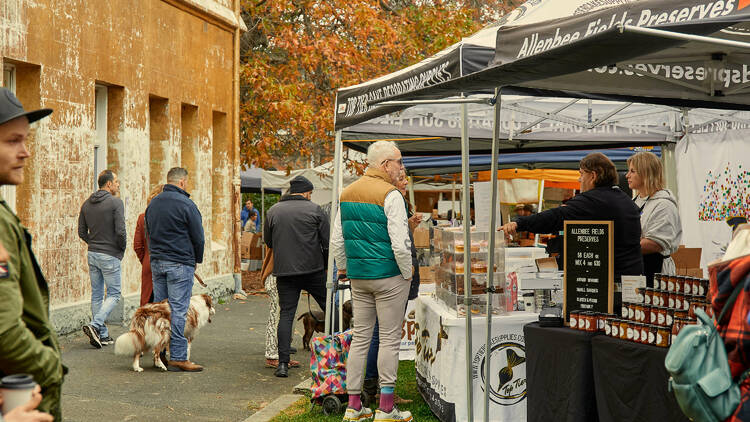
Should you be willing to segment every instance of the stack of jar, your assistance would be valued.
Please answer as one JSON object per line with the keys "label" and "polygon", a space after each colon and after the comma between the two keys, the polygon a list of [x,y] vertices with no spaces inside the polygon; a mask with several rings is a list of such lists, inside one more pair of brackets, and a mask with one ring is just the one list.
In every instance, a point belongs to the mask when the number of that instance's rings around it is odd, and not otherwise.
{"label": "stack of jar", "polygon": [[583,311],[570,311],[570,328],[591,332],[600,331],[610,336],[645,344],[650,344],[662,347],[669,347],[673,339],[683,326],[696,323],[695,309],[700,308],[710,316],[714,314],[707,297],[709,280],[691,277],[654,274],[654,288],[638,288],[639,302],[623,302],[620,316]]}

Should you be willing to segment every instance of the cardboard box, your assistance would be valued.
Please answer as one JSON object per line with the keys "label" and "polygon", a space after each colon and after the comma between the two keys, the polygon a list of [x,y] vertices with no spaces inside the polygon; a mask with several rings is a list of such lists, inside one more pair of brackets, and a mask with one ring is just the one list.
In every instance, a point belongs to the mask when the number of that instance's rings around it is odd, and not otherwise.
{"label": "cardboard box", "polygon": [[429,229],[422,227],[417,227],[414,231],[413,235],[415,247],[418,248],[429,248],[430,245],[429,240]]}
{"label": "cardboard box", "polygon": [[420,266],[419,269],[420,280],[420,284],[425,283],[434,283],[435,279],[434,269],[431,267]]}
{"label": "cardboard box", "polygon": [[249,253],[249,259],[254,260],[262,260],[262,249],[263,245],[261,233],[254,233],[251,239]]}
{"label": "cardboard box", "polygon": [[700,266],[701,262],[701,248],[687,248],[681,245],[678,250],[672,256],[673,261],[674,259],[677,275],[696,277],[703,277],[703,271]]}
{"label": "cardboard box", "polygon": [[253,233],[246,232],[242,232],[241,237],[240,245],[241,259],[250,259],[250,255],[251,245],[253,237]]}

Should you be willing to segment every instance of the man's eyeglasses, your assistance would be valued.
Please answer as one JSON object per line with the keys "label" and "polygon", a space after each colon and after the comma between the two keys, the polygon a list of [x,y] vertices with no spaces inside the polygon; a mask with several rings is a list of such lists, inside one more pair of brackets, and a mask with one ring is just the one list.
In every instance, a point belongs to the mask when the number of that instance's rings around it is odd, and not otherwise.
{"label": "man's eyeglasses", "polygon": [[387,162],[392,161],[396,162],[400,167],[403,167],[403,161],[400,157],[399,159],[387,159],[382,161],[381,164],[382,165]]}

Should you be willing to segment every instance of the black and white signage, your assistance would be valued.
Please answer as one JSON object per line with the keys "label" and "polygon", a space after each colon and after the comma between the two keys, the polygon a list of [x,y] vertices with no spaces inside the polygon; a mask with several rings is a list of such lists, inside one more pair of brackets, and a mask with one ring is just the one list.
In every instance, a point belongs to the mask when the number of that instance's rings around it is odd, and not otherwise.
{"label": "black and white signage", "polygon": [[614,284],[613,261],[613,221],[564,221],[564,254],[565,258],[564,269],[564,310],[567,321],[570,310],[590,311],[612,313],[613,309],[613,288]]}

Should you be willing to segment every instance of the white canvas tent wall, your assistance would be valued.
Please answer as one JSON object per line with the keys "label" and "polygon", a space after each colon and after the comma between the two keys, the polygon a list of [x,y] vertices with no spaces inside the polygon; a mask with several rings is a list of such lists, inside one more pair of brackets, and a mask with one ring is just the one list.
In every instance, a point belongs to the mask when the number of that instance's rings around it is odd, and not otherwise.
{"label": "white canvas tent wall", "polygon": [[[285,171],[274,171],[264,170],[261,175],[261,183],[264,188],[274,188],[281,189],[284,194],[289,187],[289,182],[296,177],[301,175],[310,180],[313,184],[314,188],[312,196],[312,201],[320,205],[326,204],[331,202],[334,182],[333,184],[334,166],[329,162],[313,168],[309,168],[293,170],[288,173]],[[349,171],[342,173],[343,181],[343,186],[347,186],[358,178],[356,175]]]}

